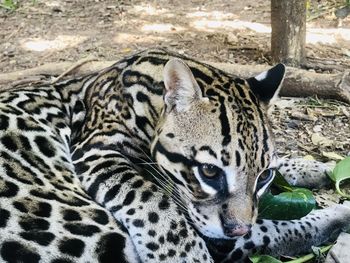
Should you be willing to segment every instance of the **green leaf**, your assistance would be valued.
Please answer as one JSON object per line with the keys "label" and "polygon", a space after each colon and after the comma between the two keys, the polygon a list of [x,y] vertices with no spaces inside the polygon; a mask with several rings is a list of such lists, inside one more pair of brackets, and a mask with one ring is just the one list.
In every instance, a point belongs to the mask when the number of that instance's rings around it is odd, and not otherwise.
{"label": "green leaf", "polygon": [[270,256],[266,255],[254,255],[248,258],[250,259],[252,263],[282,263],[281,261]]}
{"label": "green leaf", "polygon": [[279,171],[276,171],[276,173],[275,177],[273,181],[273,185],[280,189],[282,191],[290,192],[293,191],[293,188],[286,180],[281,174]]}
{"label": "green leaf", "polygon": [[[334,169],[332,173],[330,174],[330,178],[335,182],[335,186],[338,193],[343,196],[347,198],[350,198],[350,195],[344,192],[343,189],[341,189],[345,182],[349,183],[350,181],[350,157],[348,157],[338,163],[337,164]],[[341,185],[342,183],[342,187]]]}
{"label": "green leaf", "polygon": [[277,195],[273,195],[269,192],[263,195],[259,203],[259,216],[260,218],[280,220],[287,220],[298,219],[308,214],[311,210],[315,208],[316,203],[312,193],[310,190],[302,188],[292,188],[292,191],[288,192],[283,192]]}

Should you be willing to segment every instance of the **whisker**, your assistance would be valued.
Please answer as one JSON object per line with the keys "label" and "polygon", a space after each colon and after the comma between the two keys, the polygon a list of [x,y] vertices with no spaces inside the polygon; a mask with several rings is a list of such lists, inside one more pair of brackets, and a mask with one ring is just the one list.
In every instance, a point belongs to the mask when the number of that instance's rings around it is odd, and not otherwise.
{"label": "whisker", "polygon": [[168,190],[166,185],[164,185],[164,183],[158,179],[156,179],[158,183],[162,186],[163,186],[162,188],[157,185],[156,185],[161,191],[165,191],[167,195],[168,194],[171,197],[176,204],[185,210],[187,210],[187,208],[183,203],[181,199],[179,197],[175,196],[174,195],[171,191]]}

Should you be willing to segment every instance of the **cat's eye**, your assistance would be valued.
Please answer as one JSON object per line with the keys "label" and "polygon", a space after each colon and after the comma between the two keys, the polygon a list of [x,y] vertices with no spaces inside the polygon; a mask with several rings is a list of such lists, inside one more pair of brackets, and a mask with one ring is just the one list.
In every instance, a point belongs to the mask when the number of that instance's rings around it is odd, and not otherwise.
{"label": "cat's eye", "polygon": [[257,185],[257,189],[260,189],[264,187],[265,185],[270,183],[273,179],[275,174],[275,170],[273,169],[267,169],[261,173],[258,178]]}
{"label": "cat's eye", "polygon": [[203,164],[199,166],[198,165],[198,170],[201,176],[203,176],[211,179],[217,177],[221,174],[222,170],[218,167],[214,165],[210,164]]}

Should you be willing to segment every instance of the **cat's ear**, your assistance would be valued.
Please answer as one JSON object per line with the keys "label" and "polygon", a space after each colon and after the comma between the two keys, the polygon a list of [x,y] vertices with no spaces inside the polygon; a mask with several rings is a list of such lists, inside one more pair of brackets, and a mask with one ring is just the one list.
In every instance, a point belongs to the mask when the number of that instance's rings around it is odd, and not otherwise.
{"label": "cat's ear", "polygon": [[248,84],[253,92],[259,100],[267,104],[274,98],[278,95],[280,89],[285,75],[285,66],[282,64],[278,64],[267,71],[261,73],[254,77],[247,79]]}
{"label": "cat's ear", "polygon": [[201,98],[201,91],[189,67],[180,59],[172,59],[167,62],[164,68],[163,74],[164,80],[165,89],[166,89],[164,97],[165,102],[167,109],[174,109],[179,112],[186,110],[190,106],[192,102]]}

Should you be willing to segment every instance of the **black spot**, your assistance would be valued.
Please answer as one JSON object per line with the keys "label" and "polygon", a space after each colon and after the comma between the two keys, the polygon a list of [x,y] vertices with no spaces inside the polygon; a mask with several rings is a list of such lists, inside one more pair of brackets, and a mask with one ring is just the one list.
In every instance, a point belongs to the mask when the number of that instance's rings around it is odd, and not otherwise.
{"label": "black spot", "polygon": [[170,138],[174,138],[176,136],[172,133],[167,133],[166,136]]}
{"label": "black spot", "polygon": [[187,229],[182,229],[179,233],[180,236],[184,238],[186,238],[188,236],[188,232]]}
{"label": "black spot", "polygon": [[203,249],[203,246],[202,242],[199,242],[199,248],[202,249]]}
{"label": "black spot", "polygon": [[48,140],[48,139],[42,136],[36,136],[34,140],[34,141],[37,145],[41,153],[42,152],[45,156],[50,157],[54,157],[55,155],[55,150],[54,148]]}
{"label": "black spot", "polygon": [[173,233],[174,232],[170,231],[167,234],[167,241],[173,243],[175,245],[179,244],[180,239],[178,235]]}
{"label": "black spot", "polygon": [[0,228],[2,228],[6,227],[7,223],[8,220],[10,216],[10,212],[8,210],[2,209],[0,207]]}
{"label": "black spot", "polygon": [[149,230],[148,233],[148,235],[154,237],[156,234],[157,233],[153,230]]}
{"label": "black spot", "polygon": [[108,190],[104,198],[104,199],[103,203],[107,203],[108,202],[114,198],[116,197],[120,190],[121,186],[120,184],[117,184],[112,187],[112,188]]}
{"label": "black spot", "polygon": [[262,232],[266,233],[268,231],[267,227],[263,226],[260,227],[260,228]]}
{"label": "black spot", "polygon": [[267,236],[263,236],[263,242],[266,247],[270,242],[270,238]]}
{"label": "black spot", "polygon": [[32,150],[32,148],[28,139],[28,138],[22,135],[19,135],[19,137],[21,144],[21,148],[28,151]]}
{"label": "black spot", "polygon": [[98,223],[102,225],[106,225],[109,221],[107,213],[105,211],[97,209],[93,210],[94,214],[92,217],[93,220]]}
{"label": "black spot", "polygon": [[241,157],[239,152],[237,151],[235,152],[236,158],[236,166],[239,167],[240,167],[241,163]]}
{"label": "black spot", "polygon": [[116,164],[114,160],[108,160],[104,161],[100,163],[93,168],[90,173],[93,174],[103,171],[111,167]]}
{"label": "black spot", "polygon": [[256,222],[256,224],[261,224],[259,225],[263,224],[264,221],[261,219],[257,219]]}
{"label": "black spot", "polygon": [[161,235],[158,240],[160,244],[164,244],[165,240],[164,236],[162,235]]}
{"label": "black spot", "polygon": [[[19,189],[17,185],[11,182],[7,181],[5,181],[0,189],[0,197],[12,197],[16,196]],[[0,181],[1,183],[1,179],[0,177]]]}
{"label": "black spot", "polygon": [[118,206],[113,206],[110,208],[110,212],[113,213],[117,212],[122,208],[124,207],[120,205],[116,205]]}
{"label": "black spot", "polygon": [[125,238],[121,235],[114,233],[110,233],[102,237],[98,243],[99,244],[97,248],[96,247],[96,252],[98,255],[98,262],[109,263],[114,263],[117,261],[121,263],[125,263],[127,262],[124,256],[124,254],[123,250],[125,246]]}
{"label": "black spot", "polygon": [[225,105],[225,98],[220,96],[219,101],[220,99],[220,115],[219,117],[221,125],[221,133],[223,137],[224,137],[222,142],[223,146],[224,146],[228,145],[231,141],[231,135],[230,128]]}
{"label": "black spot", "polygon": [[134,221],[133,219],[133,225],[136,227],[144,227],[144,223],[143,220],[139,219],[135,219]]}
{"label": "black spot", "polygon": [[4,130],[8,128],[9,124],[9,117],[5,115],[0,115],[0,130]]}
{"label": "black spot", "polygon": [[146,244],[146,247],[152,251],[155,251],[159,249],[159,245],[153,242],[150,242]]}
{"label": "black spot", "polygon": [[151,212],[148,214],[148,218],[151,223],[157,223],[159,221],[159,217],[157,213],[153,212]]}
{"label": "black spot", "polygon": [[[91,167],[84,162],[79,162],[75,164],[75,169],[77,174],[82,174],[89,170],[90,168]],[[75,152],[75,153],[80,150],[78,149]]]}
{"label": "black spot", "polygon": [[136,188],[137,188],[141,187],[144,183],[144,181],[142,180],[138,180],[134,182],[134,183],[130,186],[135,189]]}
{"label": "black spot", "polygon": [[166,255],[162,254],[160,254],[159,257],[160,261],[164,261],[167,257]]}
{"label": "black spot", "polygon": [[152,197],[153,193],[151,191],[145,190],[147,191],[142,192],[141,197],[141,202],[146,202]]}
{"label": "black spot", "polygon": [[40,231],[40,230],[44,231],[49,229],[49,222],[43,219],[39,218],[25,218],[20,221],[19,220],[19,224],[23,230],[28,231]]}
{"label": "black spot", "polygon": [[55,235],[49,232],[39,231],[30,231],[28,232],[24,232],[20,233],[21,237],[27,240],[36,242],[37,243],[43,246],[47,246],[48,245],[54,240],[55,236]]}
{"label": "black spot", "polygon": [[149,253],[147,255],[148,258],[153,259],[155,258],[153,254]]}
{"label": "black spot", "polygon": [[135,191],[133,190],[131,191],[129,191],[124,200],[123,203],[124,206],[129,205],[134,201],[135,197]]}
{"label": "black spot", "polygon": [[31,190],[30,193],[31,195],[42,198],[48,200],[55,200],[59,202],[60,203],[66,204],[74,206],[85,206],[91,204],[81,199],[76,197],[72,197],[68,199],[65,199],[60,197],[56,194],[52,192],[46,192],[42,190],[41,191],[37,190]]}
{"label": "black spot", "polygon": [[74,238],[72,239],[62,240],[59,244],[59,249],[61,252],[72,256],[79,257],[83,254],[84,249],[85,245],[83,241],[79,239]]}
{"label": "black spot", "polygon": [[2,144],[9,150],[14,152],[18,150],[18,146],[15,141],[13,137],[9,135],[4,135],[1,139]]}
{"label": "black spot", "polygon": [[238,248],[239,249],[237,249],[231,254],[231,258],[233,261],[238,260],[242,258],[243,254],[242,250]]}
{"label": "black spot", "polygon": [[39,202],[38,205],[38,209],[33,212],[34,215],[41,217],[50,217],[52,208],[50,204],[48,203],[43,202]]}
{"label": "black spot", "polygon": [[16,201],[13,203],[13,206],[18,210],[23,213],[28,213],[28,211],[24,204],[20,202]]}
{"label": "black spot", "polygon": [[189,243],[188,242],[185,246],[185,251],[188,252],[191,250],[191,244]]}
{"label": "black spot", "polygon": [[135,214],[135,209],[132,208],[130,209],[126,212],[128,215],[132,215]]}
{"label": "black spot", "polygon": [[255,246],[254,242],[250,241],[244,244],[244,248],[249,250],[250,249],[254,248]]}
{"label": "black spot", "polygon": [[10,242],[5,242],[2,244],[1,253],[2,259],[10,263],[22,262],[31,263],[35,263],[40,261],[40,256],[36,253],[23,246],[23,245],[17,242],[13,241],[8,241]]}
{"label": "black spot", "polygon": [[67,221],[81,221],[82,219],[79,213],[76,211],[69,209],[67,209],[63,211],[63,219]]}
{"label": "black spot", "polygon": [[168,200],[164,195],[158,206],[160,210],[165,210],[169,208],[170,206],[170,204]]}
{"label": "black spot", "polygon": [[91,236],[96,233],[100,232],[100,230],[97,226],[78,223],[68,223],[64,225],[65,230],[66,229],[73,234],[77,235],[86,236]]}
{"label": "black spot", "polygon": [[171,257],[172,257],[176,255],[176,251],[172,249],[169,249],[168,252],[168,256]]}
{"label": "black spot", "polygon": [[17,128],[22,130],[31,131],[41,131],[45,132],[45,130],[41,127],[39,127],[32,124],[34,123],[30,123],[23,119],[24,118],[17,117]]}
{"label": "black spot", "polygon": [[206,254],[203,254],[203,259],[206,261],[208,258]]}

